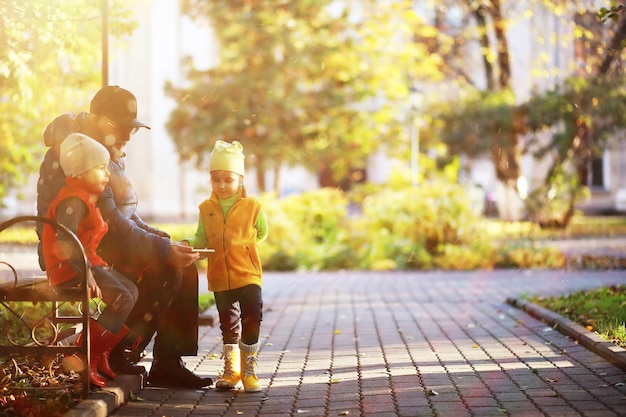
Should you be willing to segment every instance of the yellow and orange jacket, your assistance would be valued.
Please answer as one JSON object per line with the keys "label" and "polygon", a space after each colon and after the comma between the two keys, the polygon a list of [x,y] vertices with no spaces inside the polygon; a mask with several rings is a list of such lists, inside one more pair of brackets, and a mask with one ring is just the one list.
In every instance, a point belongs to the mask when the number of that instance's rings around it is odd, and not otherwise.
{"label": "yellow and orange jacket", "polygon": [[[200,246],[216,250],[214,253],[209,253],[207,258],[208,264],[207,274],[209,290],[215,292],[235,289],[252,284],[262,286],[262,268],[257,246],[259,239],[259,232],[257,228],[257,221],[261,212],[261,203],[256,199],[246,195],[245,190],[238,198],[225,216],[218,199],[214,193],[199,206],[200,214],[199,224],[204,226],[205,244]],[[199,242],[203,240],[196,234],[196,244],[191,246],[197,247]]]}

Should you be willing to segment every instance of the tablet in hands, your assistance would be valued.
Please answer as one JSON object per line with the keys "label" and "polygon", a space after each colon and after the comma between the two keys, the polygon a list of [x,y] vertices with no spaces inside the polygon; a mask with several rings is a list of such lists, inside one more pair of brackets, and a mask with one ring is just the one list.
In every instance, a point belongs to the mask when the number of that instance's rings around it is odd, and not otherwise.
{"label": "tablet in hands", "polygon": [[196,248],[192,249],[193,254],[194,253],[198,253],[202,255],[205,255],[210,253],[214,253],[216,251],[213,249],[195,249]]}

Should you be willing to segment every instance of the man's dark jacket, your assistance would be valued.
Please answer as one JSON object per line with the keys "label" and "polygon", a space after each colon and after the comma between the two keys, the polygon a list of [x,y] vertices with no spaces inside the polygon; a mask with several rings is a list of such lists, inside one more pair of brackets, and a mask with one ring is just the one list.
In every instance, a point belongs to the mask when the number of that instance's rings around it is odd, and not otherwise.
{"label": "man's dark jacket", "polygon": [[[165,233],[147,225],[136,212],[138,200],[134,189],[126,173],[123,159],[111,157],[109,165],[110,177],[109,183],[100,197],[97,204],[110,229],[103,239],[97,253],[110,264],[116,266],[126,273],[132,272],[139,275],[156,260],[162,263],[166,258],[170,243],[169,236]],[[75,132],[82,133],[100,141],[98,130],[92,126],[86,113],[77,114],[63,114],[50,123],[44,133],[44,143],[51,148],[47,152],[41,165],[37,187],[37,207],[38,215],[45,216],[50,204],[59,191],[65,184],[65,177],[59,163],[58,153],[61,141],[70,133]]]}

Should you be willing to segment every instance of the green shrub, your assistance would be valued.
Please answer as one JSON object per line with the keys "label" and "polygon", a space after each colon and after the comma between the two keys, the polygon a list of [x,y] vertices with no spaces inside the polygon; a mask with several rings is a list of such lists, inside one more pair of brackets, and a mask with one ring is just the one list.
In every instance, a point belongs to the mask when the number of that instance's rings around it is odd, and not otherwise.
{"label": "green shrub", "polygon": [[493,269],[495,262],[494,257],[495,251],[492,247],[475,245],[471,246],[461,245],[446,244],[441,247],[440,252],[436,255],[433,261],[434,266],[439,269],[450,270],[464,270],[487,269]]}
{"label": "green shrub", "polygon": [[269,230],[269,238],[258,247],[265,270],[287,270],[294,269],[317,270],[347,268],[352,266],[350,262],[349,229],[347,225],[347,214],[348,200],[341,191],[327,188],[286,197],[278,200],[272,199],[268,196],[263,200],[263,206],[268,218]]}
{"label": "green shrub", "polygon": [[562,268],[566,265],[567,261],[566,257],[557,249],[552,247],[535,245],[533,242],[517,242],[514,244],[500,246],[499,250],[497,267],[508,268],[512,267],[519,268]]}
{"label": "green shrub", "polygon": [[[502,268],[562,268],[575,266],[558,250],[542,241],[552,238],[566,238],[605,234],[622,235],[626,229],[626,220],[617,217],[608,224],[605,218],[574,217],[569,228],[564,230],[543,229],[533,222],[509,222],[483,218],[476,210],[471,197],[463,186],[440,181],[422,183],[418,187],[375,185],[356,187],[347,194],[335,189],[321,189],[278,199],[272,194],[261,195],[260,199],[268,219],[269,238],[258,246],[264,270],[272,271],[360,269],[364,270],[451,269],[458,270]],[[174,242],[195,234],[196,220],[189,223],[156,224],[155,226],[170,233]],[[33,231],[24,229],[16,235],[1,234],[4,242],[19,242],[32,241]],[[207,260],[197,262],[203,280]],[[606,261],[598,259],[596,263],[598,268],[608,265]]]}
{"label": "green shrub", "polygon": [[283,271],[289,271],[296,270],[300,264],[299,237],[300,227],[286,211],[288,208],[287,204],[275,199],[273,195],[268,194],[263,196],[261,200],[268,222],[268,238],[259,245],[258,249],[264,269],[268,270]]}
{"label": "green shrub", "polygon": [[[6,345],[10,343],[9,338],[14,343],[18,345],[23,345],[32,342],[31,335],[34,335],[39,342],[48,343],[55,337],[52,322],[49,317],[53,312],[53,302],[43,302],[11,301],[0,307],[0,322],[2,326],[0,329],[0,345]],[[68,302],[61,303],[59,311],[62,316],[80,316],[78,306]],[[61,323],[57,329],[59,332],[72,326],[67,323]],[[97,308],[95,301],[90,301],[90,311],[95,312]],[[12,314],[9,309],[14,312]]]}
{"label": "green shrub", "polygon": [[[437,263],[449,265],[456,261],[452,258],[447,261],[440,258],[451,251],[450,245],[471,247],[475,239],[475,232],[480,222],[480,217],[474,211],[469,197],[462,186],[440,182],[435,182],[401,190],[387,191],[364,199],[362,207],[363,219],[358,228],[364,228],[369,231],[370,247],[367,264],[371,266],[381,264],[390,265],[394,262],[398,269],[429,269],[437,265],[433,260],[440,257]],[[460,265],[455,265],[453,269],[465,269],[484,262],[473,260],[469,266],[461,264],[468,259],[459,259]]]}
{"label": "green shrub", "polygon": [[575,212],[575,208],[578,202],[583,201],[589,198],[591,194],[587,187],[581,186],[579,177],[574,169],[568,169],[562,166],[557,166],[551,173],[549,181],[531,192],[529,196],[525,199],[525,210],[528,217],[541,227],[550,228],[554,227],[559,228],[565,227],[569,224],[571,217]]}
{"label": "green shrub", "polygon": [[[278,199],[268,196],[263,199],[263,206],[268,218],[270,232],[267,240],[260,245],[259,249],[265,270],[283,271],[296,270],[327,270],[350,269],[376,270],[433,269],[462,269],[493,268],[498,260],[489,239],[476,239],[477,231],[484,229],[483,219],[473,208],[471,199],[463,186],[440,182],[433,182],[414,187],[385,190],[381,187],[362,188],[358,193],[352,193],[353,203],[361,207],[361,215],[348,215],[349,200],[345,194],[336,189],[323,189]],[[375,189],[379,192],[366,196]]]}
{"label": "green shrub", "polygon": [[199,308],[199,312],[203,312],[215,304],[214,294],[212,292],[209,292],[205,293],[199,294],[198,300]]}

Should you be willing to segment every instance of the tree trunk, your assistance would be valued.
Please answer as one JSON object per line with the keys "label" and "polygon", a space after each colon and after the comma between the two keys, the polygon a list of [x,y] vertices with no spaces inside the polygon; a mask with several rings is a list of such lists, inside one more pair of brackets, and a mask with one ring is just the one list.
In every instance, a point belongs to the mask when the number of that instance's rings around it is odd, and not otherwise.
{"label": "tree trunk", "polygon": [[[506,36],[506,25],[502,16],[500,0],[490,0],[489,6],[481,5],[473,8],[473,14],[479,28],[479,40],[483,53],[483,63],[485,70],[488,91],[495,91],[509,89],[511,77],[510,58],[508,43]],[[517,180],[520,174],[519,134],[515,128],[509,137],[503,137],[502,146],[492,149],[492,160],[494,164],[497,178],[508,191],[500,194],[508,197],[513,193],[517,194]],[[489,41],[487,19],[487,15],[491,18],[496,42],[498,73],[498,83],[496,83],[493,66],[489,59],[488,55],[492,49]],[[521,209],[508,210],[508,217],[521,217]],[[472,2],[468,2],[471,8]]]}
{"label": "tree trunk", "polygon": [[281,179],[281,165],[280,163],[276,163],[274,167],[274,180],[273,189],[276,196],[278,196],[280,191]]}
{"label": "tree trunk", "polygon": [[605,57],[599,69],[599,75],[603,76],[608,74],[612,64],[619,55],[623,49],[624,42],[626,39],[626,13],[621,17],[621,21],[619,27],[614,36],[609,44]]}
{"label": "tree trunk", "polygon": [[491,11],[494,27],[495,38],[497,39],[497,43],[500,89],[506,89],[510,87],[511,72],[510,63],[510,59],[508,47],[508,42],[506,36],[506,25],[502,16],[501,9],[500,0],[491,0],[492,8],[491,6]]}
{"label": "tree trunk", "polygon": [[255,169],[256,167],[257,186],[258,190],[262,193],[266,191],[266,182],[264,165],[264,160],[262,156],[258,155],[256,157]]}
{"label": "tree trunk", "polygon": [[482,50],[486,52],[483,53],[483,63],[485,71],[487,90],[492,91],[496,89],[493,71],[493,67],[489,59],[487,54],[490,49],[490,44],[489,40],[484,7],[480,6],[472,11],[479,28],[479,42]]}
{"label": "tree trunk", "polygon": [[[587,172],[587,166],[589,161],[592,157],[593,139],[593,127],[583,122],[579,128],[576,137],[572,138],[572,149],[576,155],[575,160],[578,173]],[[620,54],[623,49],[623,44],[626,39],[626,17],[622,16],[619,26],[613,37],[609,43],[606,50],[606,54],[598,69],[598,77],[604,77],[610,74],[611,65]],[[578,201],[576,190],[572,190],[572,196],[568,201],[569,205],[565,215],[553,225],[560,228],[566,228],[571,220],[575,212],[575,208]],[[582,178],[580,187],[585,187],[585,178]],[[575,144],[577,138],[579,139],[579,143]]]}

